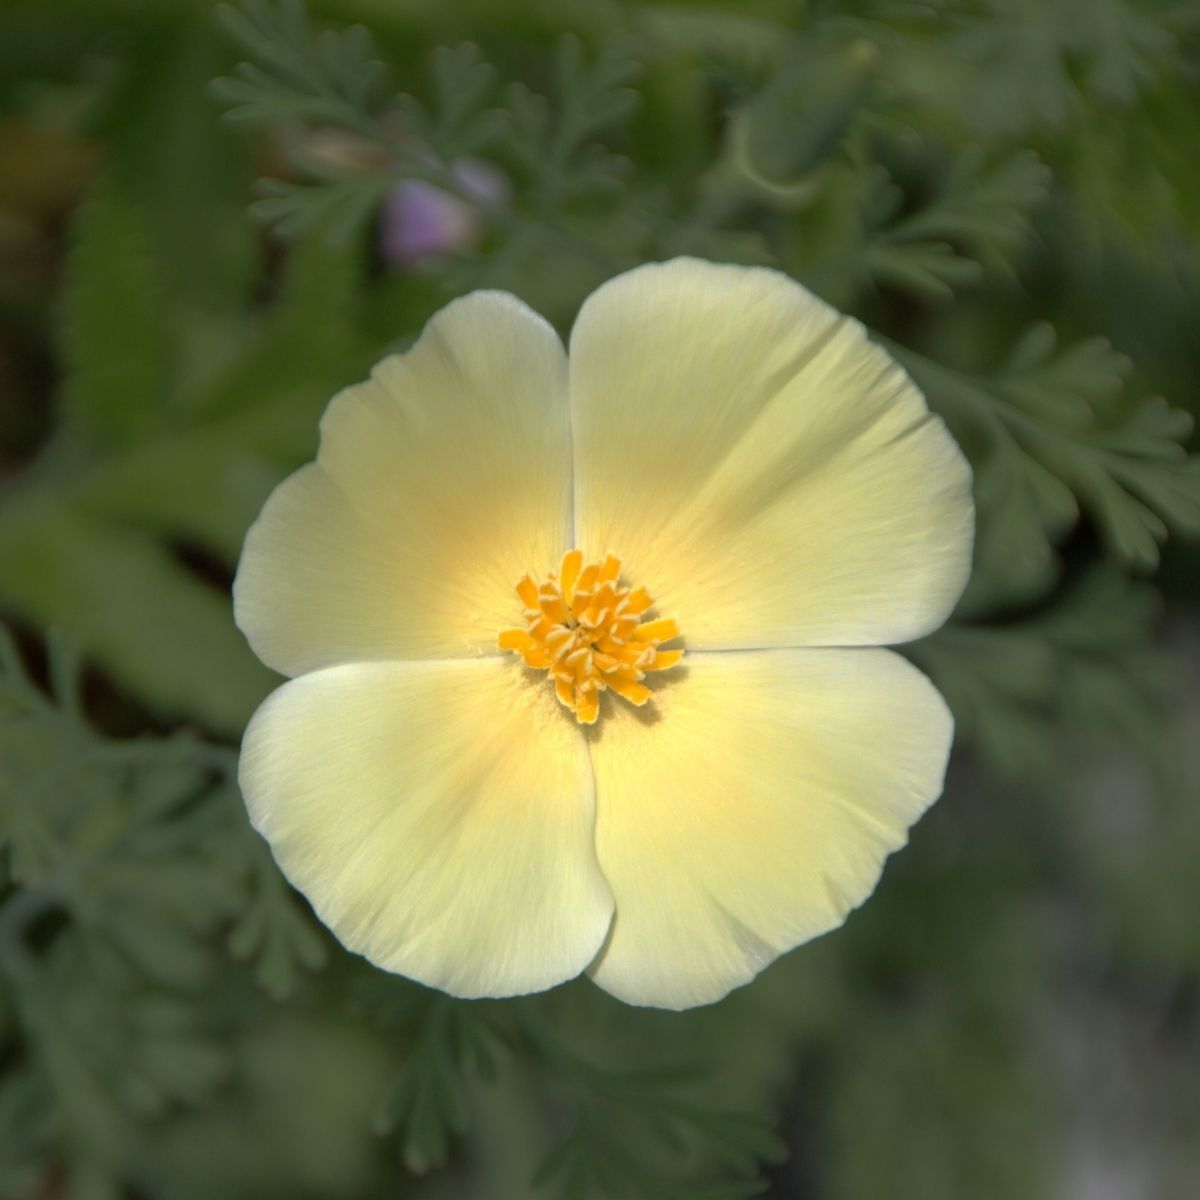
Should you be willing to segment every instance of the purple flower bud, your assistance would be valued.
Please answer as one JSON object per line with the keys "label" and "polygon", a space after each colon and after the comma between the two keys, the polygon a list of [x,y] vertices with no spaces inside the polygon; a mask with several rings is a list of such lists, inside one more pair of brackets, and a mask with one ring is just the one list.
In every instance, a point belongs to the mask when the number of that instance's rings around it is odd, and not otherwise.
{"label": "purple flower bud", "polygon": [[[380,235],[382,256],[386,265],[402,268],[428,258],[475,248],[481,235],[483,223],[478,209],[466,201],[424,181],[407,180],[399,183],[390,191],[383,208]],[[453,164],[453,176],[467,192],[486,203],[505,203],[510,191],[507,178],[497,167],[483,160],[463,158]]]}

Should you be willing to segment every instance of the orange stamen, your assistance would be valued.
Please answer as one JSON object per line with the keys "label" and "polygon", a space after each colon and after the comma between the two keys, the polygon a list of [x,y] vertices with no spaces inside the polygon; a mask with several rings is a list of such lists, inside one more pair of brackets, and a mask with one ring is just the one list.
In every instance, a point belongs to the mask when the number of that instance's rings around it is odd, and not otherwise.
{"label": "orange stamen", "polygon": [[498,635],[499,648],[520,654],[527,666],[548,671],[559,700],[583,724],[594,724],[599,714],[599,693],[609,689],[636,706],[644,705],[653,694],[641,681],[646,672],[665,670],[680,662],[684,649],[659,650],[661,644],[681,637],[677,623],[669,617],[643,622],[640,617],[654,604],[646,588],[631,589],[620,582],[621,560],[610,554],[601,562],[584,564],[582,552],[574,548],[564,556],[559,571],[538,584],[528,574],[516,583],[527,627],[504,630]]}

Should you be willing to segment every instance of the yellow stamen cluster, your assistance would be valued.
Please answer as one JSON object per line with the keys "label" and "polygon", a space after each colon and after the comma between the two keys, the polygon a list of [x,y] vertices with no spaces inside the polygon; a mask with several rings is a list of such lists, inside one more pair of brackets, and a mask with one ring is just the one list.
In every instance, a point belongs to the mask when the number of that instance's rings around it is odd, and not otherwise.
{"label": "yellow stamen cluster", "polygon": [[526,574],[515,588],[523,605],[527,628],[505,630],[499,634],[499,648],[520,653],[527,666],[549,671],[559,699],[582,724],[593,724],[598,717],[600,692],[609,689],[639,707],[653,695],[642,682],[646,672],[664,670],[681,661],[683,649],[661,650],[660,645],[681,636],[674,619],[641,620],[654,603],[645,588],[632,589],[620,583],[621,560],[609,554],[602,563],[584,563],[581,550],[573,549],[564,556],[558,573],[551,572],[540,585]]}

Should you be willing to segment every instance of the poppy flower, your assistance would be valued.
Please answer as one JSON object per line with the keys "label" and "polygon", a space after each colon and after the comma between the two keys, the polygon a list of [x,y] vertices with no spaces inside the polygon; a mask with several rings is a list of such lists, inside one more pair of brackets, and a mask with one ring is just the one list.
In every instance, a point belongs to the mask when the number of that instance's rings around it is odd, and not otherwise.
{"label": "poppy flower", "polygon": [[418,342],[333,399],[322,421],[319,456],[277,487],[248,534],[235,585],[235,617],[261,660],[290,678],[264,702],[245,732],[239,777],[250,815],[285,873],[345,945],[381,967],[463,997],[502,996],[541,990],[582,973],[626,1002],[680,1009],[717,1000],[792,947],[836,927],[874,890],[885,860],[941,791],[953,724],[942,697],[921,673],[886,646],[925,635],[945,621],[968,577],[973,529],[970,468],[906,374],[865,333],[782,273],[682,259],[639,267],[604,284],[582,306],[566,351],[552,327],[510,294],[477,291],[433,316]]}

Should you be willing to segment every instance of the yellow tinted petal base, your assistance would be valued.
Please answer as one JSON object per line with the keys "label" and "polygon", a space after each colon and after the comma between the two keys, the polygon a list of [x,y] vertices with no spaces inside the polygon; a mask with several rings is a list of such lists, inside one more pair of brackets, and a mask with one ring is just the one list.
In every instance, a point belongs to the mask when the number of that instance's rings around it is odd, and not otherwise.
{"label": "yellow tinted petal base", "polygon": [[620,581],[621,560],[610,554],[601,562],[584,563],[582,550],[574,549],[565,553],[558,572],[551,572],[540,583],[527,574],[518,581],[515,590],[524,607],[525,627],[503,630],[498,637],[499,648],[520,654],[527,666],[548,671],[559,700],[583,724],[593,724],[598,717],[600,693],[609,689],[637,707],[644,705],[653,693],[643,682],[646,672],[662,671],[679,663],[683,649],[662,650],[661,645],[682,636],[674,619],[642,620],[654,602],[644,587],[632,588]]}

